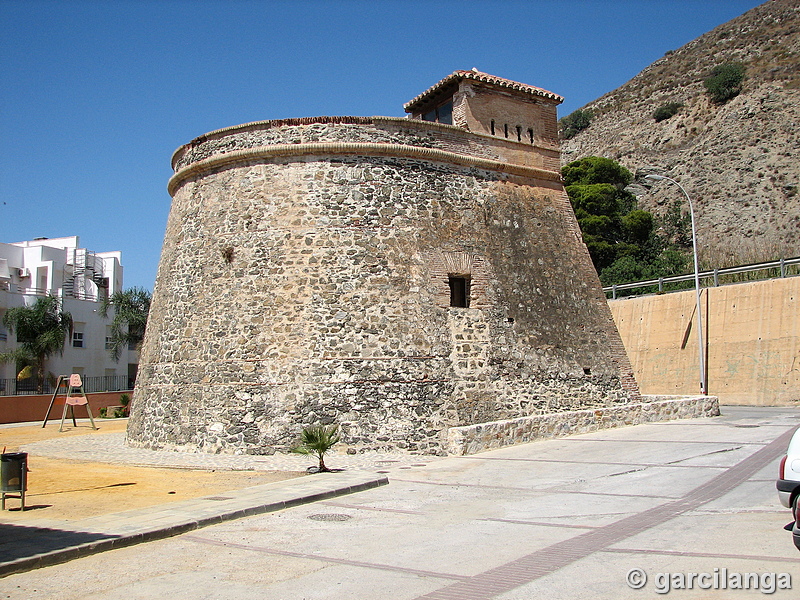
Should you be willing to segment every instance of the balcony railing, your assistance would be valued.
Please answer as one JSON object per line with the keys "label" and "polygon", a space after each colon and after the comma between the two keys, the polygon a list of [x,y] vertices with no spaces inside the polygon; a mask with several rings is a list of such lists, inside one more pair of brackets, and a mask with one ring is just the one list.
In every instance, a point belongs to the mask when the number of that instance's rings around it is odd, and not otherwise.
{"label": "balcony railing", "polygon": [[[44,381],[42,387],[42,392],[39,392],[38,380],[34,378],[26,379],[0,379],[0,396],[47,394],[53,394],[55,383],[48,380]],[[112,376],[82,377],[83,391],[87,393],[113,391],[129,391],[133,389],[134,380],[124,375]]]}
{"label": "balcony railing", "polygon": [[42,288],[26,286],[12,283],[4,282],[4,285],[0,286],[0,289],[3,289],[13,294],[36,296],[45,296],[49,294],[50,290]]}
{"label": "balcony railing", "polygon": [[108,295],[108,289],[100,285],[97,289],[91,288],[88,290],[81,286],[75,287],[75,281],[70,281],[62,283],[62,286],[53,290],[49,289],[25,286],[17,284],[5,282],[0,282],[0,290],[4,290],[11,294],[26,296],[42,296],[53,295],[60,299],[74,299],[98,302]]}

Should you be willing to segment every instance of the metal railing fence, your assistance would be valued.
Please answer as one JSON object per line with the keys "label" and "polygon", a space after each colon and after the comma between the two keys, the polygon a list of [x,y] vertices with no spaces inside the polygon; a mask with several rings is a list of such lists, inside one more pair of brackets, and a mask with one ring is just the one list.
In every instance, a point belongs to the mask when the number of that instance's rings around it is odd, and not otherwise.
{"label": "metal railing fence", "polygon": [[[800,269],[791,267],[800,266],[800,257],[796,257],[768,262],[702,271],[698,275],[701,282],[705,280],[713,280],[713,287],[718,287],[722,278],[729,276],[773,270],[775,274],[754,279],[762,279],[783,278],[800,274]],[[693,288],[694,273],[685,275],[666,277],[650,280],[620,284],[604,287],[603,290],[606,294],[611,293],[611,299],[617,299],[617,292],[642,288],[654,288],[654,293],[662,293],[666,291],[681,291]],[[681,287],[675,284],[688,283],[693,284]],[[673,289],[665,290],[665,287],[669,287]],[[796,271],[793,275],[790,271]],[[712,287],[710,284],[704,287]]]}
{"label": "metal railing fence", "polygon": [[[107,376],[82,377],[83,387],[85,393],[113,391],[129,391],[133,389],[134,380],[125,375]],[[22,379],[0,379],[0,396],[25,395],[34,395],[39,393],[38,379],[34,378]],[[53,394],[56,381],[44,380],[42,387],[42,394]]]}

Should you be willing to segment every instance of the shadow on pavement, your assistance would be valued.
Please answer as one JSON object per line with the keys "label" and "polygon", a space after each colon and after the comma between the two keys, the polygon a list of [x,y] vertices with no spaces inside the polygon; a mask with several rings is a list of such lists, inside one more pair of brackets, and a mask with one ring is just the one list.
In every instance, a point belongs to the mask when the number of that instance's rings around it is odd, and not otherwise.
{"label": "shadow on pavement", "polygon": [[97,533],[72,531],[22,525],[0,523],[0,576],[16,571],[17,569],[8,570],[11,562],[37,557],[39,555],[76,548],[81,545],[113,539],[120,536]]}

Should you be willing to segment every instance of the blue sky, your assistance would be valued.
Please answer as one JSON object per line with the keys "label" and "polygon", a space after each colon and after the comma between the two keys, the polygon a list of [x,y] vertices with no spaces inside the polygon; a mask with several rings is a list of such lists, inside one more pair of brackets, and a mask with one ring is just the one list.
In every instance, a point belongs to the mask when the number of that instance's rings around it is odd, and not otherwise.
{"label": "blue sky", "polygon": [[172,151],[198,135],[219,128],[259,120],[323,115],[404,116],[402,104],[456,69],[472,68],[547,89],[565,97],[558,116],[562,116],[626,82],[654,60],[761,3],[757,0],[629,0],[427,1],[417,0],[263,1],[95,0],[30,1],[0,0],[0,242],[79,235],[82,245],[96,251],[122,250],[126,286],[153,287],[170,201],[166,188]]}

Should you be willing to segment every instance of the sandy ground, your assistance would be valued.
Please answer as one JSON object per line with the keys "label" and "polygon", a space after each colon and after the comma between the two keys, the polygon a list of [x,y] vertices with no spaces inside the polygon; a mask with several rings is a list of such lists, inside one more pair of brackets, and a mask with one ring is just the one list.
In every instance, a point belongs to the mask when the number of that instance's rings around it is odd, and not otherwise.
{"label": "sandy ground", "polygon": [[[73,520],[209,495],[304,475],[295,472],[195,470],[191,469],[138,467],[125,465],[50,458],[28,455],[28,489],[25,500],[26,511],[19,511],[20,500],[7,497],[6,511],[0,512],[0,523],[23,523],[27,521],[43,519]],[[0,448],[5,447],[5,452],[17,452],[21,445],[50,438],[83,435],[102,435],[126,430],[127,420],[110,420],[96,419],[98,430],[92,430],[88,424],[79,423],[77,428],[65,423],[64,432],[59,433],[59,421],[49,422],[47,426],[0,427]]]}

